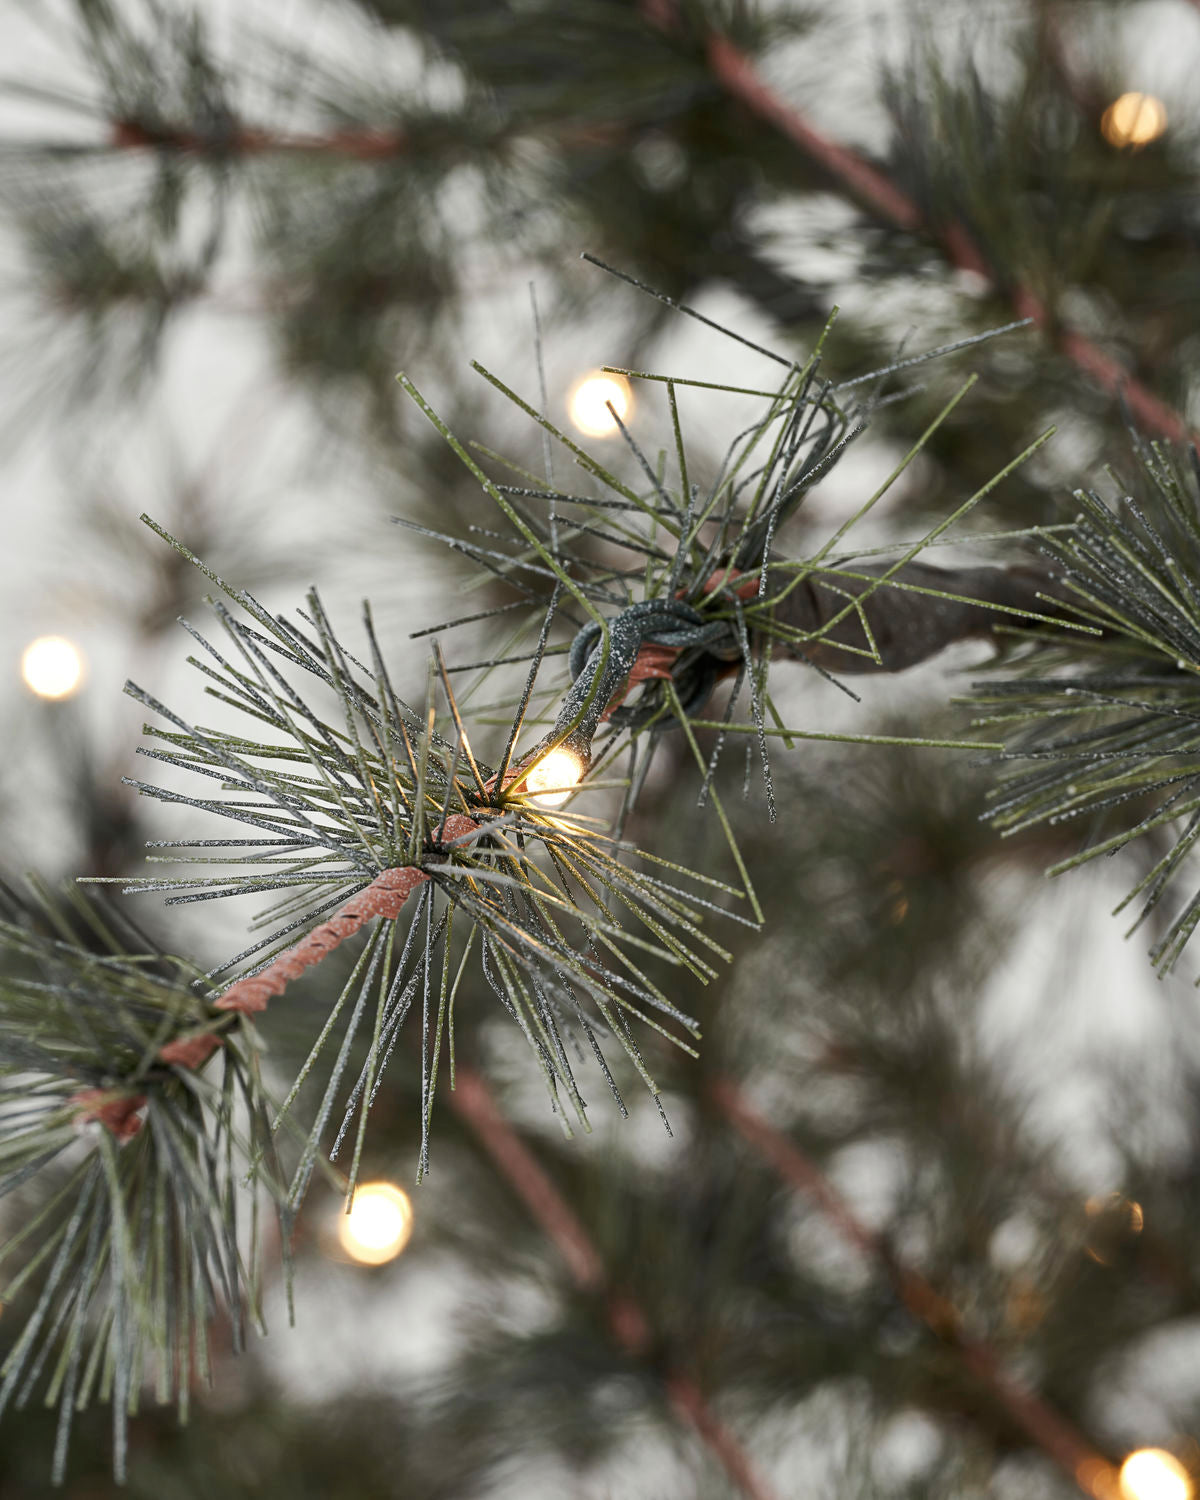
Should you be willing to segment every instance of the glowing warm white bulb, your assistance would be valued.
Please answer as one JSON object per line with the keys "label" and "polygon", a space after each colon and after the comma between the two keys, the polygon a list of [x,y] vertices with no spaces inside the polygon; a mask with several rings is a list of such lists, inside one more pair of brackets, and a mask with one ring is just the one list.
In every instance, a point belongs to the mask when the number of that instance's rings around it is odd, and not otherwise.
{"label": "glowing warm white bulb", "polygon": [[56,700],[71,696],[78,688],[83,680],[84,662],[82,655],[72,642],[60,636],[38,637],[26,647],[21,660],[22,677],[29,689],[39,697]]}
{"label": "glowing warm white bulb", "polygon": [[1167,129],[1167,116],[1165,106],[1155,96],[1138,92],[1131,92],[1122,95],[1105,110],[1101,120],[1101,131],[1107,141],[1117,147],[1141,147],[1160,137]]}
{"label": "glowing warm white bulb", "polygon": [[1121,1500],[1192,1500],[1193,1486],[1187,1470],[1172,1454],[1162,1449],[1149,1448],[1135,1451],[1126,1458],[1119,1471],[1118,1481]]}
{"label": "glowing warm white bulb", "polygon": [[623,422],[632,409],[633,397],[629,383],[620,375],[596,372],[583,377],[572,389],[568,399],[568,406],[572,422],[585,435],[595,437],[608,436],[617,431],[617,425],[608,407],[609,402]]}
{"label": "glowing warm white bulb", "polygon": [[583,763],[575,753],[561,746],[553,750],[530,771],[525,779],[525,791],[541,805],[548,807],[557,807],[566,801],[572,790],[581,780],[584,769]]}
{"label": "glowing warm white bulb", "polygon": [[1144,1213],[1140,1204],[1115,1192],[1108,1195],[1088,1198],[1084,1206],[1089,1223],[1083,1246],[1084,1252],[1100,1265],[1111,1266],[1123,1251],[1129,1239],[1142,1233],[1144,1226]]}
{"label": "glowing warm white bulb", "polygon": [[351,1212],[340,1216],[338,1230],[341,1246],[350,1257],[361,1264],[380,1265],[399,1255],[405,1248],[411,1235],[413,1223],[413,1209],[408,1195],[392,1184],[385,1182],[374,1182],[360,1186],[355,1194]]}

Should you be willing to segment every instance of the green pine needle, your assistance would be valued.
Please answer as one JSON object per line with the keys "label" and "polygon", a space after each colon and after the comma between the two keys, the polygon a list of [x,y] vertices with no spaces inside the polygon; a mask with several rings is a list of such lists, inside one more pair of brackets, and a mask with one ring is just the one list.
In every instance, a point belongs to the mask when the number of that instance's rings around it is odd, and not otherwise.
{"label": "green pine needle", "polygon": [[[493,480],[404,374],[399,384],[480,482],[509,529],[466,539],[413,527],[478,564],[481,579],[500,577],[524,596],[499,607],[525,620],[526,634],[541,625],[543,639],[524,656],[506,654],[473,665],[480,669],[567,652],[547,645],[544,625],[551,599],[567,598],[582,612],[595,640],[602,657],[586,699],[561,676],[562,705],[536,748],[542,753],[565,741],[593,756],[593,773],[628,755],[627,792],[615,826],[620,833],[649,771],[658,734],[685,721],[720,732],[704,770],[700,799],[707,802],[727,734],[754,736],[770,815],[775,815],[768,741],[837,738],[870,743],[873,736],[784,729],[770,703],[769,678],[775,658],[818,659],[825,674],[885,666],[866,606],[890,592],[983,609],[1086,631],[1053,609],[1041,614],[914,582],[904,571],[926,548],[933,547],[1050,437],[1047,431],[921,538],[881,550],[893,560],[865,572],[848,546],[851,532],[874,511],[971,389],[975,377],[967,379],[876,490],[807,557],[789,558],[774,551],[778,532],[869,426],[889,378],[911,365],[981,340],[974,339],[895,362],[862,381],[837,386],[821,372],[833,316],[803,365],[770,355],[787,370],[776,389],[757,389],[638,370],[619,372],[665,390],[675,449],[673,467],[664,453],[655,465],[615,415],[634,477],[594,457],[492,372],[474,368],[591,481],[590,495],[567,490],[488,450],[479,450],[523,483]],[[623,613],[653,600],[689,605],[702,621],[671,667],[675,692],[662,679],[643,680],[628,703],[594,701]],[[730,445],[706,494],[692,485],[676,390],[688,385],[763,399],[762,412]],[[702,717],[710,695],[721,675],[736,679],[723,720]],[[978,748],[963,741],[911,741],[952,748]],[[480,618],[474,610],[445,629]],[[823,607],[830,595],[846,601],[831,609]],[[734,331],[711,325],[743,343]]]}
{"label": "green pine needle", "polygon": [[[1122,498],[1114,509],[1093,492],[1076,492],[1081,512],[1071,530],[1044,534],[1043,550],[1054,560],[1071,614],[1097,632],[1089,637],[1061,632],[1014,632],[1020,654],[1016,676],[978,685],[971,702],[979,710],[975,725],[1006,736],[1006,749],[993,759],[1003,768],[989,817],[1002,832],[1087,820],[1088,844],[1048,872],[1056,875],[1161,830],[1171,844],[1117,908],[1141,902],[1131,933],[1145,921],[1184,874],[1188,856],[1200,834],[1200,587],[1200,482],[1195,454],[1189,469],[1160,444],[1138,447],[1135,485],[1129,490],[1113,475]],[[1163,975],[1175,966],[1200,919],[1200,888],[1191,889],[1151,951],[1153,961]]]}
{"label": "green pine needle", "polygon": [[[144,754],[201,785],[185,791],[141,780],[131,782],[144,794],[237,824],[227,837],[161,841],[152,858],[187,866],[185,874],[121,881],[126,891],[165,893],[168,903],[207,901],[251,893],[273,898],[253,924],[263,935],[208,975],[214,1003],[232,979],[255,976],[388,870],[416,866],[427,879],[394,920],[384,920],[369,937],[274,1125],[290,1120],[299,1088],[320,1063],[326,1079],[287,1197],[291,1212],[299,1207],[336,1109],[344,1116],[332,1150],[351,1140],[350,1191],[358,1176],[368,1113],[405,1021],[415,1009],[421,1055],[423,1133],[418,1176],[429,1166],[429,1124],[440,1059],[454,1050],[451,984],[459,944],[471,937],[485,981],[531,1047],[563,1124],[587,1125],[572,1054],[594,1056],[622,1112],[625,1104],[602,1050],[601,1039],[613,1037],[650,1090],[658,1094],[627,1024],[636,1018],[684,1046],[697,1027],[643,968],[642,954],[710,980],[726,954],[699,926],[714,896],[738,898],[723,883],[679,871],[670,882],[644,868],[647,862],[566,809],[548,811],[522,788],[530,757],[514,753],[529,693],[511,721],[506,778],[478,758],[439,653],[431,661],[426,703],[420,711],[398,698],[380,652],[368,610],[363,621],[370,665],[356,658],[335,634],[318,597],[312,593],[296,627],[209,574],[240,610],[214,605],[224,639],[219,647],[188,626],[203,654],[191,659],[214,698],[245,721],[234,730],[193,726],[131,684],[129,691],[167,725],[148,725]],[[371,1039],[356,1081],[345,1076],[352,1045],[359,1036]],[[444,833],[450,818],[471,819],[466,832]]]}
{"label": "green pine needle", "polygon": [[[0,1412],[38,1396],[60,1413],[53,1463],[55,1482],[62,1479],[74,1413],[98,1398],[112,1402],[115,1477],[124,1478],[127,1424],[144,1382],[186,1419],[193,1374],[207,1377],[206,1327],[219,1312],[227,1319],[235,1350],[244,1342],[247,1320],[261,1326],[257,1199],[271,1193],[273,1158],[257,1070],[243,1036],[223,1018],[218,1052],[203,1071],[162,1061],[162,1047],[214,1029],[192,967],[157,953],[125,951],[115,919],[75,897],[71,903],[89,919],[83,943],[68,921],[64,902],[24,903],[0,929],[0,1197],[15,1195],[17,1229],[0,1246],[0,1296],[24,1322],[0,1370]],[[249,1194],[241,1184],[252,1155],[265,1161]]]}

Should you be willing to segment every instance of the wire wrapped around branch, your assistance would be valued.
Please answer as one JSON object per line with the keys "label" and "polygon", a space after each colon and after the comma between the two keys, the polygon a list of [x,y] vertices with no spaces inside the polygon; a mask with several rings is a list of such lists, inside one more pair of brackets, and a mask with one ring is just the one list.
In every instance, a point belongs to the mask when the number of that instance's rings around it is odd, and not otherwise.
{"label": "wire wrapped around branch", "polygon": [[[541,1068],[555,1111],[587,1120],[576,1072],[579,1057],[593,1058],[620,1109],[625,1104],[601,1042],[611,1037],[653,1095],[658,1093],[628,1022],[637,1017],[688,1049],[697,1027],[645,970],[641,953],[684,966],[701,981],[713,978],[726,951],[699,928],[704,912],[743,893],[722,883],[637,854],[572,815],[538,802],[549,790],[530,783],[533,755],[516,751],[529,697],[517,707],[501,763],[490,766],[475,753],[440,652],[434,652],[423,711],[399,699],[378,646],[368,608],[363,619],[369,665],[339,641],[316,593],[310,594],[298,626],[204,571],[239,609],[217,606],[222,646],[188,627],[204,654],[205,679],[225,703],[250,717],[249,733],[196,726],[131,684],[129,690],[156,718],[143,751],[158,764],[203,781],[189,792],[137,780],[143,794],[216,816],[227,832],[155,843],[183,867],[181,874],[120,880],[126,890],[163,892],[170,904],[269,894],[272,901],[250,946],[206,974],[209,1032],[229,1029],[361,931],[365,936],[301,1074],[276,1113],[276,1126],[287,1117],[318,1056],[330,1057],[326,1085],[288,1195],[289,1210],[298,1209],[337,1102],[346,1110],[333,1155],[349,1129],[352,1185],[365,1141],[365,1123],[405,1018],[415,1011],[423,1047],[421,1172],[426,1170],[434,1094],[442,1057],[453,1058],[456,996],[472,966],[526,1040]],[[372,1037],[358,1081],[345,1081],[356,1037]],[[183,1067],[201,1043],[188,1031],[170,1060]],[[655,606],[661,626],[693,612],[681,603],[676,611]],[[625,649],[628,673],[642,636],[632,633]]]}
{"label": "wire wrapped around branch", "polygon": [[[902,566],[869,565],[808,574],[789,584],[790,565],[767,566],[763,595],[768,618],[749,625],[750,640],[773,654],[839,673],[902,672],[963,640],[990,638],[1016,615],[1044,617],[1059,585],[1050,569],[1037,565],[944,569],[912,560]],[[707,611],[679,600],[639,601],[609,621],[610,652],[603,658],[600,626],[590,622],[577,633],[568,660],[575,683],[564,699],[551,739],[572,725],[570,740],[589,739],[600,721],[637,729],[656,713],[652,704],[622,707],[624,696],[641,682],[671,679],[685,714],[700,714],[719,680],[736,672],[741,658],[738,616],[728,616],[731,598],[746,607],[758,603],[761,573],[722,569],[706,579]],[[603,680],[581,720],[579,711],[599,672]],[[659,721],[665,729],[679,721],[669,718]]]}

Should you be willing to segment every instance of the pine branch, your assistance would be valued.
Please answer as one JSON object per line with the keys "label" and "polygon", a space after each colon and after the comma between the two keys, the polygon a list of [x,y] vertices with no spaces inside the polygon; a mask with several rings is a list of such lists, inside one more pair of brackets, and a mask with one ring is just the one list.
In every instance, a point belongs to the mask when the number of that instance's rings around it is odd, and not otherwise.
{"label": "pine branch", "polygon": [[[25,1406],[40,1386],[60,1414],[52,1469],[56,1484],[63,1478],[74,1413],[98,1398],[112,1403],[114,1475],[124,1480],[128,1424],[145,1381],[186,1420],[193,1378],[210,1379],[207,1326],[218,1314],[227,1319],[235,1350],[242,1348],[248,1319],[261,1328],[260,1201],[277,1199],[272,1152],[256,1057],[243,1034],[213,1028],[188,965],[160,954],[128,952],[104,910],[75,903],[91,930],[92,948],[35,930],[38,923],[66,933],[68,906],[41,902],[19,920],[0,923],[0,1195],[44,1189],[40,1200],[0,1248],[9,1273],[4,1299],[28,1315],[0,1370],[0,1409]],[[197,1073],[200,1051],[220,1053],[219,1075]],[[251,1158],[260,1162],[248,1204],[241,1185]]]}
{"label": "pine branch", "polygon": [[[593,479],[595,498],[562,490],[488,451],[526,484],[497,483],[439,417],[406,375],[399,382],[496,504],[509,531],[489,532],[487,545],[415,526],[530,595],[529,629],[554,598],[567,597],[587,616],[566,653],[571,682],[533,757],[565,749],[586,765],[610,766],[644,735],[652,742],[664,731],[691,721],[722,731],[703,775],[706,800],[728,734],[755,735],[770,815],[775,816],[767,740],[830,736],[786,728],[769,705],[768,674],[774,658],[803,660],[824,673],[901,670],[960,640],[987,635],[1012,618],[1089,630],[1056,608],[1057,584],[1049,572],[1026,568],[941,572],[915,561],[1042,446],[1047,432],[915,543],[897,545],[892,563],[854,566],[850,531],[876,507],[971,388],[967,380],[875,492],[813,554],[790,561],[775,546],[782,528],[870,423],[890,375],[948,351],[910,357],[841,387],[822,374],[824,334],[803,366],[757,344],[752,347],[787,370],[777,390],[736,391],[763,397],[763,413],[732,442],[707,495],[688,483],[689,463],[675,395],[678,388],[734,389],[721,383],[638,371],[618,372],[665,387],[676,445],[674,477],[662,458],[656,467],[613,412],[634,470],[632,480],[591,454],[491,371],[475,368]],[[620,278],[744,345],[745,337],[617,271]],[[719,681],[733,676],[736,690],[720,723],[700,719]],[[735,704],[748,685],[752,723],[735,722]],[[609,559],[614,548],[630,554],[636,567],[615,570]],[[617,827],[634,805],[637,783],[631,769],[630,788]],[[593,560],[596,536],[609,545],[603,562]],[[865,383],[871,394],[841,396]]]}
{"label": "pine branch", "polygon": [[[336,637],[316,594],[310,594],[301,629],[268,613],[249,594],[231,589],[175,542],[240,609],[215,608],[229,645],[222,651],[189,626],[205,657],[191,659],[215,697],[250,720],[247,734],[194,727],[135,687],[129,690],[170,727],[146,729],[158,747],[142,752],[212,789],[199,797],[141,781],[131,783],[146,795],[234,821],[243,837],[164,841],[158,857],[193,865],[196,874],[122,881],[125,891],[164,891],[170,904],[270,893],[276,901],[256,923],[268,932],[208,976],[243,971],[208,997],[213,1014],[261,1011],[269,998],[371,921],[376,923],[274,1123],[288,1118],[301,1086],[341,1027],[335,1058],[289,1191],[288,1210],[297,1210],[310,1180],[356,1036],[371,1036],[366,1059],[346,1094],[335,1156],[358,1114],[348,1185],[353,1194],[370,1110],[403,1022],[419,1000],[422,1044],[422,1137],[419,1176],[427,1170],[434,1091],[443,1053],[455,1073],[455,998],[472,949],[486,984],[527,1039],[564,1126],[587,1118],[569,1050],[595,1059],[620,1109],[625,1107],[599,1039],[613,1037],[652,1094],[658,1094],[628,1024],[638,1019],[684,1046],[697,1029],[643,967],[647,955],[709,980],[726,951],[702,930],[699,920],[733,889],[617,846],[572,813],[544,810],[530,779],[542,757],[538,749],[518,755],[503,776],[477,758],[439,655],[434,658],[423,712],[399,699],[379,651],[368,610],[364,624],[371,666],[358,661]],[[512,720],[506,764],[519,732],[529,692]],[[621,906],[637,921],[645,936],[620,925]]]}
{"label": "pine branch", "polygon": [[1116,1493],[1116,1470],[1075,1427],[1032,1390],[1005,1371],[991,1348],[966,1333],[959,1312],[918,1272],[902,1264],[884,1238],[868,1228],[854,1214],[822,1171],[793,1141],[775,1129],[747,1103],[739,1088],[730,1079],[718,1078],[709,1083],[710,1096],[715,1106],[754,1151],[787,1183],[813,1202],[841,1235],[884,1270],[903,1305],[958,1357],[965,1369],[983,1385],[1016,1426],[1092,1500],[1100,1493]]}
{"label": "pine branch", "polygon": [[241,123],[225,128],[218,138],[192,128],[159,121],[115,118],[111,127],[111,145],[118,150],[147,150],[207,156],[222,159],[276,155],[340,156],[355,161],[389,160],[406,154],[412,145],[406,133],[367,127],[349,128],[321,134],[285,134]]}
{"label": "pine branch", "polygon": [[[605,1299],[611,1337],[633,1361],[642,1361],[653,1333],[643,1309],[627,1294],[609,1284],[601,1255],[581,1221],[504,1116],[480,1074],[460,1067],[450,1102],[560,1254],[578,1291]],[[667,1370],[661,1378],[674,1413],[694,1430],[718,1461],[737,1490],[749,1500],[772,1500],[774,1493],[732,1431],[716,1415],[693,1377],[676,1368]]]}
{"label": "pine branch", "polygon": [[[270,996],[281,994],[288,984],[308,968],[328,957],[341,943],[376,917],[395,922],[408,898],[422,884],[433,878],[417,865],[388,868],[327,920],[252,976],[233,982],[214,1004],[214,1008],[249,1013],[265,1010]],[[441,842],[449,844],[481,832],[480,823],[459,813],[445,819]]]}
{"label": "pine branch", "polygon": [[[1044,302],[1029,288],[1018,283],[1006,289],[965,226],[959,223],[931,226],[916,201],[856,152],[821,134],[797,111],[764,82],[749,55],[726,37],[714,33],[706,41],[707,58],[713,75],[734,99],[781,133],[827,173],[832,180],[879,219],[903,231],[928,233],[954,268],[978,274],[1000,291],[1006,291],[1018,316],[1030,319],[1048,335],[1053,345],[1106,393],[1125,402],[1138,421],[1150,432],[1177,442],[1188,441],[1192,434],[1185,420],[1085,335],[1064,325],[1059,314],[1051,315]],[[677,24],[676,0],[641,0],[642,10],[651,24],[668,31]]]}
{"label": "pine branch", "polygon": [[[1130,933],[1147,920],[1183,871],[1200,831],[1199,698],[1196,682],[1200,661],[1200,460],[1186,466],[1159,444],[1139,449],[1135,487],[1123,491],[1115,511],[1094,492],[1075,492],[1082,511],[1071,531],[1046,537],[1043,544],[1063,584],[1064,609],[1099,632],[1069,641],[1050,633],[1030,639],[1015,677],[976,685],[977,727],[1007,734],[1007,749],[994,760],[1003,768],[988,816],[1005,835],[1039,824],[1055,826],[1089,816],[1117,828],[1050,870],[1055,875],[1164,829],[1171,845],[1117,909],[1140,899],[1142,906]],[[1174,968],[1200,919],[1199,890],[1191,894],[1150,954],[1162,973]]]}

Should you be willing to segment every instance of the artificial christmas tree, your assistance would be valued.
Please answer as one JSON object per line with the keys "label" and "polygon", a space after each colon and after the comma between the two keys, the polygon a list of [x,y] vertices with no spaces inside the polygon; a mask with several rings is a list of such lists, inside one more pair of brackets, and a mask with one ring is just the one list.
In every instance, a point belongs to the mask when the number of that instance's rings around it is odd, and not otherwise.
{"label": "artificial christmas tree", "polygon": [[[1145,985],[1135,935],[1118,989],[1086,959],[1113,936],[1103,910],[1132,887],[1158,924],[1191,851],[1195,488],[1186,443],[1194,336],[1194,146],[1182,99],[1122,113],[1112,101],[1148,83],[1123,71],[1113,37],[1146,19],[1139,5],[1013,10],[1004,69],[909,31],[907,61],[878,81],[874,148],[851,149],[802,84],[830,69],[836,16],[687,5],[404,8],[343,3],[314,31],[266,18],[231,38],[184,7],[79,4],[31,52],[4,190],[37,287],[39,391],[111,437],[141,392],[218,347],[209,318],[249,307],[269,338],[248,353],[294,406],[293,480],[315,504],[268,518],[192,495],[152,559],[144,595],[101,602],[136,545],[127,530],[89,565],[92,631],[130,617],[157,776],[137,780],[166,810],[119,795],[136,732],[57,705],[36,807],[85,804],[63,840],[15,807],[4,966],[5,1376],[5,1492],[41,1494],[51,1470],[101,1493],[114,1455],[132,1493],[667,1494],[1188,1494],[1195,1465],[1194,997]],[[202,712],[157,637],[173,614],[195,615],[194,559],[220,556],[222,644],[198,634],[196,660],[218,702]],[[348,1184],[390,1183],[404,1256],[367,1271],[332,1233]],[[568,333],[628,383],[625,409],[592,413],[610,435],[576,442],[561,419]],[[457,375],[457,349],[499,312],[503,359],[478,392]],[[59,897],[50,884],[86,872],[186,899]],[[1104,851],[1121,868],[1049,901],[1040,874]],[[1193,902],[1157,930],[1159,965],[1186,971]],[[220,913],[239,893],[277,904],[262,940]],[[113,512],[81,491],[71,510],[76,559]],[[133,848],[148,836],[160,857],[221,862],[146,880]],[[322,585],[296,620],[273,551]],[[1088,1057],[1076,1003],[1123,1041]],[[410,531],[377,532],[364,493],[386,495]],[[352,639],[334,594],[376,606]],[[289,1333],[282,1294],[292,1254],[299,1328]],[[239,1355],[243,1313],[273,1328]],[[1176,1350],[1170,1387],[1153,1378],[1154,1351]],[[618,267],[616,279],[574,258],[581,245]],[[26,714],[14,765],[42,741]],[[1183,3],[1165,24],[1196,40]]]}

